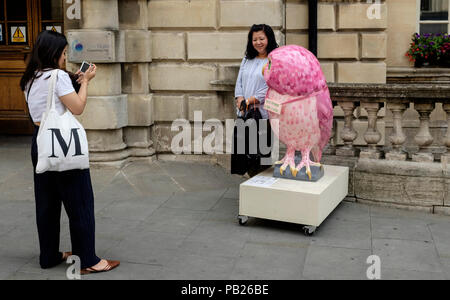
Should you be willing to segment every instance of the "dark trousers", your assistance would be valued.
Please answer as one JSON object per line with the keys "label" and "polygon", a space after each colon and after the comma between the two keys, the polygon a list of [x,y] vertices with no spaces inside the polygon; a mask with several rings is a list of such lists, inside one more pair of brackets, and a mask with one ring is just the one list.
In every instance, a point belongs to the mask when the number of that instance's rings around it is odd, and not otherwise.
{"label": "dark trousers", "polygon": [[86,268],[97,264],[100,260],[95,253],[95,229],[94,206],[94,198],[89,169],[81,170],[72,170],[61,172],[52,172],[48,171],[41,174],[36,174],[35,170],[37,163],[37,148],[36,139],[38,130],[37,126],[32,139],[31,156],[34,169],[34,181],[36,208],[37,225],[40,245],[40,264],[42,268],[50,268],[59,264],[62,262],[62,254],[59,250],[60,236],[60,227],[61,209],[63,204],[68,215],[73,255],[77,255],[81,261],[81,268]]}
{"label": "dark trousers", "polygon": [[[257,154],[250,154],[250,142],[249,144],[250,136],[250,131],[247,126],[244,131],[239,131],[236,124],[234,128],[232,149],[231,162],[231,174],[243,175],[247,172],[251,177],[263,171],[272,165],[261,165],[261,158],[266,158],[271,157],[271,151],[267,154],[262,154],[260,147],[260,138],[265,142],[265,146],[272,148],[272,132],[270,122],[268,119],[261,119],[260,122],[266,122],[267,130],[260,128],[259,119],[257,122]],[[245,153],[238,153],[238,145],[242,143],[245,145]]]}

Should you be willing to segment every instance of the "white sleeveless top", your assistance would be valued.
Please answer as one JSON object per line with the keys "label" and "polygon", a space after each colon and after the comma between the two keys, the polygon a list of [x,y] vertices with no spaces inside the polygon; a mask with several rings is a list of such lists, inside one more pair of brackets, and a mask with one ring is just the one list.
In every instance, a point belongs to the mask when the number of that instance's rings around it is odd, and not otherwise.
{"label": "white sleeveless top", "polygon": [[[26,86],[24,93],[33,122],[40,122],[43,113],[45,112],[47,99],[50,75],[52,70],[42,72],[38,72],[37,76],[41,75],[40,77],[35,79],[32,84],[28,98],[27,96],[30,82]],[[61,70],[58,72],[58,76],[55,87],[55,93],[56,97],[55,99],[56,109],[59,114],[63,114],[65,112],[66,108],[59,98],[75,91],[68,73]]]}

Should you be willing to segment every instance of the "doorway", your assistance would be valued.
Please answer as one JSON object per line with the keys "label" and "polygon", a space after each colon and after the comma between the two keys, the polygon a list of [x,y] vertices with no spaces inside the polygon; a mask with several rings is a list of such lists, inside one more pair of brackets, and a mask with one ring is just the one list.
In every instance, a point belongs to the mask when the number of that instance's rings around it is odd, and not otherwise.
{"label": "doorway", "polygon": [[31,134],[33,130],[33,126],[28,116],[28,110],[24,95],[20,88],[19,83],[26,66],[26,60],[31,51],[34,42],[38,34],[43,30],[52,30],[60,32],[64,32],[64,23],[63,0],[0,0],[0,134]]}

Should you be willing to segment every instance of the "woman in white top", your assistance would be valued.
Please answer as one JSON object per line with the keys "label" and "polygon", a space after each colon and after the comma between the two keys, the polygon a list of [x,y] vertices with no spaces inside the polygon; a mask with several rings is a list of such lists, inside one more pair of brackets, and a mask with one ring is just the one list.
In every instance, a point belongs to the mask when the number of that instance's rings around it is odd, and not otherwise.
{"label": "woman in white top", "polygon": [[[95,253],[95,234],[94,199],[89,169],[83,170],[72,170],[61,172],[52,172],[48,171],[41,174],[34,173],[34,182],[36,206],[36,215],[40,248],[40,264],[42,268],[51,268],[63,262],[72,254],[78,256],[81,261],[82,274],[102,272],[111,270],[119,265],[119,261],[110,261],[98,258]],[[86,105],[88,83],[96,76],[96,66],[92,64],[86,73],[76,72],[74,83],[64,69],[68,42],[63,34],[50,31],[43,31],[38,36],[30,57],[24,74],[21,80],[20,85],[26,96],[31,119],[36,126],[32,140],[31,154],[34,171],[37,163],[37,150],[36,139],[42,115],[46,108],[46,102],[50,74],[53,69],[63,69],[58,74],[55,90],[57,111],[62,114],[68,108],[75,116],[82,113]],[[60,220],[62,203],[68,215],[72,247],[72,252],[59,252],[60,232]],[[73,84],[79,85],[79,92],[75,91]]]}
{"label": "woman in white top", "polygon": [[[262,120],[257,123],[258,127],[258,138],[249,137],[249,133],[241,137],[235,128],[233,153],[231,163],[231,173],[243,175],[247,172],[251,177],[264,169],[261,165],[260,157],[270,157],[271,153],[262,153],[259,143],[259,139],[263,138],[269,146],[271,143],[271,133],[270,124],[268,121],[268,113],[263,107],[268,87],[264,79],[262,72],[263,67],[268,63],[268,54],[278,47],[273,30],[269,25],[261,24],[252,26],[248,34],[248,38],[246,52],[241,64],[235,88],[235,99],[238,116],[244,115],[243,108],[254,109],[258,109]],[[238,153],[239,148],[238,143],[245,141],[247,150],[250,143],[257,141],[258,145],[258,154],[254,155],[247,153]],[[265,122],[267,126],[267,130],[263,130],[259,125]]]}

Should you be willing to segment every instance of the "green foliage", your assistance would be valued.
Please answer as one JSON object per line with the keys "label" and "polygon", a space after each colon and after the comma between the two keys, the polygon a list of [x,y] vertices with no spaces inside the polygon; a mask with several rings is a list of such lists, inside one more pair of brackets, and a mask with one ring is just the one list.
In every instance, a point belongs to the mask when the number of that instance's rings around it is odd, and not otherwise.
{"label": "green foliage", "polygon": [[412,38],[412,41],[410,45],[410,49],[407,51],[406,56],[412,61],[417,62],[415,61],[427,62],[431,65],[435,65],[442,66],[447,65],[450,60],[450,36],[447,34],[425,34],[421,35],[417,33],[415,33]]}

